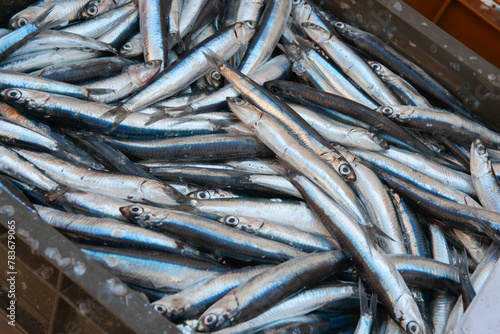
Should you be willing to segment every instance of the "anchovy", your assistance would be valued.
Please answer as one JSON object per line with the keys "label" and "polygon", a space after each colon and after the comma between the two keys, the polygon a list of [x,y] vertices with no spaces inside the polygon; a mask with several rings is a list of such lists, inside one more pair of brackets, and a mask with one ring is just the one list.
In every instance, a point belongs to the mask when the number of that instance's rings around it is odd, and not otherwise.
{"label": "anchovy", "polygon": [[312,284],[317,283],[343,267],[345,258],[341,251],[334,251],[307,255],[280,264],[267,270],[234,289],[215,303],[200,316],[197,330],[203,332],[212,331],[226,327],[233,323],[239,323],[251,319],[256,311],[263,312],[279,302]]}
{"label": "anchovy", "polygon": [[268,60],[271,55],[285,28],[286,23],[292,8],[292,0],[268,0],[265,7],[261,18],[261,22],[254,35],[247,46],[247,51],[241,60],[240,69],[241,73],[248,74],[262,63]]}
{"label": "anchovy", "polygon": [[67,213],[37,205],[35,207],[39,215],[45,222],[61,231],[65,234],[80,239],[102,244],[152,250],[179,254],[194,257],[199,257],[199,252],[182,242],[174,239],[161,233],[146,229],[130,224],[118,221],[108,218],[95,218]]}
{"label": "anchovy", "polygon": [[156,181],[141,177],[91,170],[79,167],[60,159],[58,159],[49,154],[23,150],[16,150],[20,155],[33,163],[45,173],[54,180],[73,188],[85,191],[89,191],[111,196],[119,199],[123,199],[135,202],[146,202],[161,206],[169,206],[184,202],[188,199],[171,187]]}
{"label": "anchovy", "polygon": [[500,213],[500,184],[498,179],[493,171],[491,163],[488,155],[488,151],[482,143],[480,139],[476,139],[471,146],[471,158],[470,162],[472,183],[479,199],[482,205],[485,209]]}
{"label": "anchovy", "polygon": [[333,238],[326,237],[322,235],[309,232],[304,232],[297,228],[276,223],[264,219],[241,216],[228,215],[217,220],[227,225],[248,233],[253,234],[269,239],[281,242],[282,243],[287,244],[300,250],[306,252],[329,251],[339,249],[339,246]]}
{"label": "anchovy", "polygon": [[118,49],[136,32],[139,25],[139,15],[137,11],[134,11],[122,21],[111,29],[106,32],[98,37],[97,40],[110,45],[117,49]]}
{"label": "anchovy", "polygon": [[424,324],[417,305],[403,279],[394,267],[392,263],[378,246],[370,239],[364,228],[343,211],[337,204],[311,182],[302,176],[294,175],[292,181],[303,195],[307,202],[322,221],[325,226],[332,234],[348,257],[356,264],[361,276],[372,290],[377,294],[391,316],[395,320],[409,333],[419,333],[424,332]]}
{"label": "anchovy", "polygon": [[302,27],[308,36],[318,44],[335,63],[339,66],[342,71],[354,81],[372,98],[381,105],[388,104],[399,104],[399,100],[385,85],[382,81],[373,71],[367,63],[359,56],[346,44],[326,30],[312,23],[302,23]]}
{"label": "anchovy", "polygon": [[346,114],[362,121],[400,140],[424,153],[434,155],[434,153],[424,145],[398,125],[391,121],[382,117],[373,110],[365,106],[354,101],[320,91],[301,84],[278,80],[266,82],[265,87],[277,95],[303,104],[304,99],[314,104]]}
{"label": "anchovy", "polygon": [[37,132],[16,124],[8,120],[6,120],[0,117],[0,142],[11,145],[25,147],[33,146],[36,148],[55,152],[60,149],[59,144],[57,141],[50,138]]}
{"label": "anchovy", "polygon": [[136,205],[131,205],[120,209],[123,215],[132,222],[166,232],[198,246],[202,249],[216,255],[238,259],[245,261],[255,261],[267,263],[277,263],[285,261],[295,257],[301,257],[303,253],[291,247],[266,239],[246,234],[242,232],[220,224],[215,221],[181,211],[167,210],[151,207],[144,207]]}
{"label": "anchovy", "polygon": [[143,54],[143,52],[142,41],[140,33],[138,33],[131,38],[123,45],[119,51],[119,55],[126,58],[134,58]]}
{"label": "anchovy", "polygon": [[213,279],[206,282],[201,282],[172,295],[166,296],[152,303],[155,310],[164,315],[171,320],[181,320],[189,318],[193,318],[201,315],[208,307],[233,289],[245,283],[252,278],[270,268],[269,264],[260,266],[243,268],[244,269],[231,270],[218,276]]}
{"label": "anchovy", "polygon": [[120,248],[100,247],[83,245],[79,245],[80,249],[91,258],[101,264],[125,282],[135,284],[143,287],[156,289],[166,291],[178,291],[205,280],[211,279],[228,270],[223,266],[215,263],[174,254],[139,251],[135,250]]}
{"label": "anchovy", "polygon": [[179,60],[161,72],[158,77],[145,88],[128,99],[118,107],[107,113],[103,117],[113,116],[117,125],[131,113],[175,94],[182,90],[185,86],[191,83],[203,75],[209,70],[210,66],[203,52],[210,51],[219,54],[226,59],[233,55],[241,45],[246,43],[254,33],[255,26],[255,22],[242,22],[226,28],[222,30],[187,53]]}
{"label": "anchovy", "polygon": [[160,60],[162,63],[162,69],[166,62],[168,49],[165,36],[167,31],[166,23],[164,19],[167,12],[167,2],[160,0],[142,0],[138,2],[138,10],[140,18],[140,27],[141,37],[144,53],[145,62],[156,60]]}
{"label": "anchovy", "polygon": [[377,295],[373,294],[370,302],[370,306],[368,306],[368,300],[366,292],[363,285],[362,281],[360,279],[359,287],[360,301],[360,305],[361,315],[358,324],[354,333],[357,334],[370,334],[376,316],[377,302]]}
{"label": "anchovy", "polygon": [[383,106],[377,109],[380,113],[389,118],[394,119],[410,127],[424,131],[429,132],[442,134],[446,136],[452,136],[470,142],[478,138],[488,147],[496,148],[500,148],[500,134],[484,126],[459,115],[454,114],[448,111],[407,106]]}
{"label": "anchovy", "polygon": [[79,22],[63,28],[59,31],[74,33],[91,38],[97,38],[113,28],[131,14],[138,9],[134,3],[131,3],[105,12],[87,20]]}
{"label": "anchovy", "polygon": [[106,89],[111,91],[107,94],[101,94],[95,97],[93,101],[101,103],[107,103],[116,102],[130,95],[145,86],[158,72],[161,66],[161,59],[144,63],[131,65],[125,69],[123,73],[112,77],[92,82],[84,85],[85,88],[90,89]]}
{"label": "anchovy", "polygon": [[[350,285],[324,285],[319,287],[313,288],[300,293],[278,304],[267,311],[255,316],[247,321],[213,332],[218,334],[241,333],[253,333],[257,329],[261,328],[268,324],[275,323],[275,321],[285,321],[295,316],[307,314],[326,306],[340,302],[344,302],[350,298],[357,295],[357,289]],[[309,333],[310,328],[306,327],[305,332]],[[355,319],[351,319],[351,323],[354,324]],[[332,332],[337,332],[334,328]]]}

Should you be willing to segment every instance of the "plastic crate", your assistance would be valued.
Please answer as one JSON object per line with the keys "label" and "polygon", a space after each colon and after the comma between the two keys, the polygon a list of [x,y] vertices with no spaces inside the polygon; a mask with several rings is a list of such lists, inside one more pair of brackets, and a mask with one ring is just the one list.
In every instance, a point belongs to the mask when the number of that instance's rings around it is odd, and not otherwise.
{"label": "plastic crate", "polygon": [[484,4],[479,0],[438,0],[434,1],[416,0],[404,0],[413,8],[468,47],[476,52],[494,65],[498,67],[500,66],[500,32],[500,14],[490,7]]}
{"label": "plastic crate", "polygon": [[[500,70],[416,11],[403,1],[394,0],[318,1],[314,1],[321,4],[342,20],[346,22],[371,32],[378,36],[431,74],[488,124],[500,131],[500,111],[498,107],[500,102]],[[488,42],[488,47],[497,47],[500,43],[498,36]],[[432,1],[425,1],[425,4],[431,6]]]}
{"label": "plastic crate", "polygon": [[[178,333],[177,328],[165,318],[154,310],[144,296],[132,290],[111,274],[80,251],[73,243],[26,208],[22,206],[6,192],[1,192],[0,198],[0,317],[5,318],[0,323],[0,333],[57,333],[78,334],[91,333],[95,334],[106,333]],[[9,295],[10,283],[6,280],[11,276],[15,278],[15,330],[7,322],[13,319],[8,318],[10,301]],[[15,225],[15,253],[14,268],[9,270],[8,255],[8,229]]]}
{"label": "plastic crate", "polygon": [[[0,193],[0,333],[53,333],[178,333],[177,328],[147,305],[147,300],[140,294],[130,289],[102,267],[89,259],[69,240],[53,228],[43,223],[39,217],[23,207],[6,193]],[[431,73],[435,73],[441,82],[487,122],[500,129],[500,119],[496,111],[500,97],[500,71],[494,66],[456,40],[402,1],[390,0],[375,0],[337,1],[325,0],[323,6],[346,22],[359,26],[374,33]],[[16,220],[16,332],[6,325],[7,307],[10,301],[7,295],[7,227],[10,220]],[[18,10],[10,10],[9,3],[24,4],[28,2],[4,0],[0,4],[0,21]]]}

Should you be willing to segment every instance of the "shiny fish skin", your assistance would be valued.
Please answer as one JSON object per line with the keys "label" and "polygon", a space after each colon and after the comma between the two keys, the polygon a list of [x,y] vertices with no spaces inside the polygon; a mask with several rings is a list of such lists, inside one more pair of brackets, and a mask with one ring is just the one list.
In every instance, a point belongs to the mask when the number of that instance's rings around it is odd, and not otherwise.
{"label": "shiny fish skin", "polygon": [[[267,311],[245,322],[217,331],[213,332],[218,334],[241,333],[254,333],[256,328],[260,328],[278,319],[282,320],[299,315],[304,315],[331,303],[342,302],[357,295],[357,291],[353,286],[347,285],[323,285],[300,293],[278,304]],[[309,333],[310,328],[306,327],[305,332]]]}
{"label": "shiny fish skin", "polygon": [[137,202],[143,202],[143,201],[161,206],[169,206],[184,202],[188,199],[171,187],[165,185],[159,182],[142,177],[132,176],[92,170],[75,166],[70,163],[63,161],[45,153],[40,153],[24,150],[17,150],[18,153],[33,163],[51,178],[60,183],[79,190],[95,192],[121,199]]}
{"label": "shiny fish skin", "polygon": [[307,255],[283,263],[269,269],[251,279],[233,290],[214,304],[200,316],[197,330],[203,332],[212,331],[226,327],[232,323],[238,323],[251,319],[255,311],[263,312],[270,308],[276,303],[283,300],[310,285],[318,282],[332,274],[343,266],[345,258],[341,251],[334,251]]}
{"label": "shiny fish skin", "polygon": [[199,252],[177,240],[157,232],[126,223],[107,218],[95,218],[68,213],[40,206],[35,206],[38,213],[45,222],[61,231],[65,234],[82,239],[90,240],[94,243],[100,243],[113,246],[122,246],[143,249],[148,249],[165,252],[186,255],[195,257],[199,256]]}
{"label": "shiny fish skin", "polygon": [[83,85],[87,88],[109,89],[111,93],[105,95],[101,94],[94,99],[95,102],[104,103],[109,103],[116,102],[126,97],[140,89],[156,75],[160,69],[161,65],[161,60],[157,60],[144,63],[131,65],[125,69],[123,73],[109,78],[96,81]]}
{"label": "shiny fish skin", "polygon": [[311,23],[303,23],[302,26],[308,36],[316,42],[341,69],[347,75],[354,81],[372,98],[380,104],[399,104],[399,99],[390,91],[373,71],[355,52],[339,39],[324,29]]}
{"label": "shiny fish skin", "polygon": [[281,225],[264,219],[241,216],[228,215],[217,220],[222,223],[245,232],[287,244],[300,250],[306,252],[328,251],[340,249],[337,243],[333,238],[326,237],[322,235],[309,232],[304,232],[292,226]]}
{"label": "shiny fish skin", "polygon": [[255,26],[255,22],[245,22],[239,23],[220,31],[204,42],[188,52],[179,60],[161,72],[160,75],[145,88],[128,99],[113,112],[109,113],[109,116],[116,116],[118,121],[122,120],[129,114],[175,94],[204,74],[210,69],[209,64],[202,52],[209,51],[220,54],[223,58],[228,58],[233,55],[240,46],[248,41],[254,33]]}
{"label": "shiny fish skin", "polygon": [[324,188],[331,197],[350,215],[364,224],[368,224],[368,218],[362,207],[351,188],[345,182],[342,177],[338,172],[334,170],[328,162],[316,152],[306,146],[302,140],[296,138],[285,126],[272,116],[267,115],[262,111],[243,100],[239,99],[235,100],[227,100],[231,109],[243,122],[249,126],[259,139],[277,155],[280,161],[284,161],[287,165],[311,178],[315,183]]}
{"label": "shiny fish skin", "polygon": [[140,27],[141,37],[144,53],[144,58],[145,62],[156,60],[162,61],[162,69],[167,59],[167,48],[165,34],[166,36],[166,23],[164,19],[166,17],[167,7],[167,1],[157,0],[142,0],[138,2],[138,10],[140,18]]}
{"label": "shiny fish skin", "polygon": [[292,8],[292,0],[267,0],[261,19],[260,24],[251,40],[249,42],[246,52],[241,61],[240,68],[241,73],[247,74],[258,67],[262,63],[268,60],[271,55],[273,50],[284,30],[287,20]]}
{"label": "shiny fish skin", "polygon": [[[110,120],[101,119],[102,115],[110,110],[110,106],[85,101],[65,96],[24,89],[8,89],[0,92],[8,102],[31,115],[35,118],[47,120],[56,124],[69,124],[77,128],[84,126],[90,130],[106,134],[131,138],[161,138],[188,135],[196,135],[217,132],[222,132],[219,125],[207,120],[165,119],[150,125],[146,125],[150,119],[149,115],[138,113],[132,115],[116,128]],[[29,104],[24,102],[30,100]]]}
{"label": "shiny fish skin", "polygon": [[13,177],[45,191],[54,191],[59,188],[59,184],[48,177],[30,162],[15,152],[0,144],[0,165],[2,172]]}
{"label": "shiny fish skin", "polygon": [[143,54],[143,52],[142,41],[140,33],[138,33],[131,38],[123,45],[119,51],[119,55],[126,58],[134,58]]}
{"label": "shiny fish skin", "polygon": [[486,209],[500,213],[500,184],[495,174],[494,174],[487,150],[479,139],[476,139],[471,146],[471,163],[470,161],[472,182],[482,206]]}
{"label": "shiny fish skin", "polygon": [[213,278],[226,271],[225,267],[214,263],[173,254],[148,252],[126,249],[121,249],[106,247],[87,246],[79,245],[80,249],[91,258],[98,262],[108,269],[124,282],[136,284],[143,287],[167,291],[178,291],[205,280]]}
{"label": "shiny fish skin", "polygon": [[403,279],[383,252],[367,235],[363,227],[346,214],[341,208],[312,183],[302,176],[295,175],[292,180],[308,203],[337,241],[349,259],[357,265],[357,269],[368,285],[379,297],[391,316],[405,329],[411,333],[425,333],[425,327],[416,303]]}
{"label": "shiny fish skin", "polygon": [[462,116],[457,115],[447,111],[407,106],[383,106],[376,109],[382,114],[389,118],[394,119],[410,127],[428,132],[439,133],[444,135],[457,137],[463,140],[471,142],[477,138],[481,139],[486,146],[496,148],[500,148],[500,133],[493,131],[482,125],[468,119]]}
{"label": "shiny fish skin", "polygon": [[255,267],[249,267],[237,270],[232,270],[222,274],[213,279],[206,282],[201,282],[179,292],[175,294],[163,297],[163,298],[152,303],[155,310],[163,314],[171,320],[178,320],[196,317],[200,315],[213,303],[233,289],[268,269],[270,265],[262,265]]}
{"label": "shiny fish skin", "polygon": [[16,146],[26,147],[33,146],[38,149],[55,152],[59,150],[59,143],[51,138],[45,136],[41,134],[7,120],[0,118],[0,142]]}
{"label": "shiny fish skin", "polygon": [[[123,215],[132,222],[166,232],[188,242],[196,245],[203,249],[219,256],[223,256],[238,259],[245,261],[257,261],[265,263],[279,263],[297,257],[304,255],[304,253],[285,245],[258,237],[252,236],[225,226],[206,218],[180,211],[162,209],[151,207],[145,207],[137,205],[131,205],[120,209]],[[214,250],[213,245],[218,245]]]}
{"label": "shiny fish skin", "polygon": [[106,139],[111,145],[126,154],[140,158],[148,158],[152,156],[160,158],[182,161],[210,161],[231,158],[266,157],[271,153],[266,146],[259,141],[253,136],[242,136],[222,134],[210,134],[206,135],[194,135],[187,137],[160,139],[154,141],[148,140],[130,140]]}

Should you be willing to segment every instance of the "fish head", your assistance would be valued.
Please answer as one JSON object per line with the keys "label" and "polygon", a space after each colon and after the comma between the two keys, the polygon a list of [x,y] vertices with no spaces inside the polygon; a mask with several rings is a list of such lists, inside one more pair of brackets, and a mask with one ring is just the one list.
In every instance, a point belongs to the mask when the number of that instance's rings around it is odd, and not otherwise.
{"label": "fish head", "polygon": [[41,111],[49,99],[51,95],[48,93],[37,91],[24,89],[14,88],[10,88],[1,91],[0,94],[5,101],[12,106],[22,109],[33,111]]}
{"label": "fish head", "polygon": [[390,119],[395,120],[400,122],[404,122],[407,117],[412,115],[415,109],[411,106],[381,106],[378,108],[374,110],[378,112]]}
{"label": "fish head", "polygon": [[145,63],[137,64],[132,65],[127,68],[127,73],[132,82],[140,86],[144,85],[152,79],[158,72],[161,66],[162,62],[161,60],[152,60]]}
{"label": "fish head", "polygon": [[301,25],[303,29],[309,37],[317,43],[320,43],[329,39],[332,38],[332,34],[328,31],[321,27],[313,23],[309,22],[306,22]]}
{"label": "fish head", "polygon": [[31,6],[14,15],[9,21],[9,27],[12,29],[17,29],[28,24],[34,23],[38,21],[38,18],[42,16],[46,12],[46,8],[39,6]]}
{"label": "fish head", "polygon": [[142,53],[142,47],[140,47],[133,41],[129,41],[123,45],[119,52],[120,56],[127,57],[132,57],[137,56]]}
{"label": "fish head", "polygon": [[230,109],[243,123],[251,127],[255,123],[259,121],[263,115],[262,111],[248,102],[240,98],[234,98],[228,97],[227,102]]}
{"label": "fish head", "polygon": [[351,39],[355,39],[361,35],[362,31],[350,25],[340,21],[334,21],[333,25],[339,34],[343,37],[345,37]]}
{"label": "fish head", "polygon": [[146,226],[148,221],[152,218],[154,219],[155,214],[150,212],[146,208],[142,206],[137,204],[138,205],[132,205],[121,207],[119,209],[122,215],[126,218],[131,222],[139,224],[141,226]]}
{"label": "fish head", "polygon": [[272,80],[274,81],[269,81],[265,83],[264,82],[264,87],[272,93],[277,96],[285,99],[294,101],[295,102],[300,102],[302,99],[290,89],[288,89],[286,82],[287,81],[277,80]]}
{"label": "fish head", "polygon": [[309,22],[310,20],[311,15],[313,12],[313,8],[304,0],[292,0],[292,8],[291,15],[294,21],[297,22]]}
{"label": "fish head", "polygon": [[254,21],[248,20],[246,21],[235,23],[234,30],[236,38],[241,45],[244,45],[248,43],[255,33],[257,27],[257,23]]}
{"label": "fish head", "polygon": [[373,61],[367,61],[367,62],[373,70],[378,76],[385,76],[387,72],[385,67],[381,64],[379,62]]}
{"label": "fish head", "polygon": [[349,140],[352,144],[356,144],[356,146],[360,146],[364,149],[375,151],[381,151],[389,149],[389,144],[381,137],[374,133],[361,128],[353,128],[348,132],[348,136]]}
{"label": "fish head", "polygon": [[100,14],[108,11],[117,7],[116,0],[91,0],[82,8],[78,15],[80,19],[89,19],[94,17]]}
{"label": "fish head", "polygon": [[425,328],[424,323],[417,305],[411,294],[407,293],[401,296],[397,301],[394,307],[394,313],[396,318],[401,326],[405,329],[407,333],[414,334],[425,334]]}
{"label": "fish head", "polygon": [[172,187],[157,181],[151,180],[143,182],[138,190],[142,195],[143,199],[147,202],[160,207],[165,206],[173,206],[189,202],[189,198],[178,191]]}
{"label": "fish head", "polygon": [[232,320],[237,316],[239,303],[237,297],[231,293],[227,295],[217,303],[213,305],[200,317],[198,322],[197,331],[202,332],[207,332],[217,330],[229,326]]}
{"label": "fish head", "polygon": [[471,145],[470,158],[470,165],[473,177],[477,178],[492,172],[491,162],[489,158],[488,151],[479,138],[478,138],[473,141]]}

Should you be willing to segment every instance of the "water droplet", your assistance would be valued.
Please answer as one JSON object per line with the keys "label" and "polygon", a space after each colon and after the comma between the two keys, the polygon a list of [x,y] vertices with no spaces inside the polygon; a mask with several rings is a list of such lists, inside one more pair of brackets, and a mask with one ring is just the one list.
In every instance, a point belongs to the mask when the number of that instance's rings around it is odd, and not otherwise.
{"label": "water droplet", "polygon": [[475,56],[471,56],[470,55],[469,60],[474,61],[474,60],[478,60],[478,57]]}
{"label": "water droplet", "polygon": [[422,22],[421,25],[421,26],[428,27],[428,24],[426,22]]}
{"label": "water droplet", "polygon": [[2,205],[4,206],[0,206],[0,214],[6,215],[10,217],[14,216],[15,210],[14,206],[10,205]]}
{"label": "water droplet", "polygon": [[47,280],[51,278],[54,272],[54,268],[49,266],[43,265],[41,267],[36,270],[36,272],[42,279]]}
{"label": "water droplet", "polygon": [[52,259],[61,258],[61,255],[58,249],[54,247],[47,247],[44,253],[48,258]]}
{"label": "water droplet", "polygon": [[415,48],[418,46],[416,44],[411,41],[408,42],[408,43],[411,47]]}
{"label": "water droplet", "polygon": [[77,260],[74,266],[73,270],[76,275],[81,276],[86,272],[86,267],[85,263],[78,261]]}
{"label": "water droplet", "polygon": [[451,60],[449,64],[454,70],[459,71],[460,71],[460,64],[455,62],[451,62]]}
{"label": "water droplet", "polygon": [[496,81],[497,76],[495,74],[491,73],[488,75],[488,80],[494,81],[495,79]]}
{"label": "water droplet", "polygon": [[403,9],[403,8],[400,2],[396,2],[396,4],[395,2],[393,6],[397,11],[401,12]]}
{"label": "water droplet", "polygon": [[432,53],[436,53],[438,49],[437,45],[436,44],[432,44],[430,47],[431,54]]}

